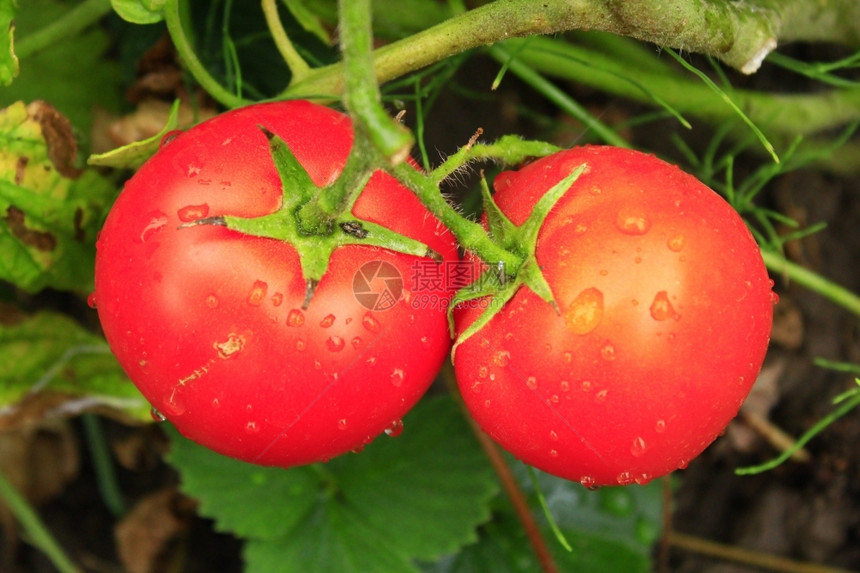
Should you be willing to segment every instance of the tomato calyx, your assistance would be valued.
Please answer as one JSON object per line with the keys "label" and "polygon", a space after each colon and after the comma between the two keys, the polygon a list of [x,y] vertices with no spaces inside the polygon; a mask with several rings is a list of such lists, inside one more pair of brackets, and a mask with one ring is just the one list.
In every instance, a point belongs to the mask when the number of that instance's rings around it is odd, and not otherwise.
{"label": "tomato calyx", "polygon": [[489,235],[498,244],[521,259],[521,263],[517,268],[509,269],[500,264],[494,266],[485,261],[486,267],[476,281],[458,291],[453,297],[448,316],[451,332],[454,333],[454,320],[453,313],[457,306],[476,299],[488,297],[490,301],[475,321],[462,331],[455,341],[452,350],[452,360],[459,345],[477,332],[497,314],[522,286],[528,287],[543,300],[552,306],[556,313],[560,314],[560,309],[536,259],[536,251],[539,233],[550,211],[587,167],[584,163],[575,168],[564,178],[546,192],[537,203],[526,221],[518,227],[504,214],[495,202],[486,183],[481,188]]}
{"label": "tomato calyx", "polygon": [[[283,192],[281,205],[274,213],[250,218],[228,215],[211,216],[184,223],[180,228],[208,225],[222,226],[247,235],[279,240],[290,243],[299,254],[302,275],[307,285],[302,309],[307,309],[314,294],[315,288],[327,270],[331,255],[337,248],[347,245],[362,245],[382,248],[402,253],[442,261],[442,256],[422,242],[410,238],[373,222],[361,219],[352,214],[353,205],[374,171],[362,161],[355,161],[361,153],[354,150],[342,173],[333,184],[323,187],[316,185],[284,140],[264,127],[259,126],[268,139],[270,152],[281,181]],[[318,208],[317,201],[323,201],[332,196],[342,198],[326,211]],[[348,185],[349,189],[332,189],[339,185]]]}

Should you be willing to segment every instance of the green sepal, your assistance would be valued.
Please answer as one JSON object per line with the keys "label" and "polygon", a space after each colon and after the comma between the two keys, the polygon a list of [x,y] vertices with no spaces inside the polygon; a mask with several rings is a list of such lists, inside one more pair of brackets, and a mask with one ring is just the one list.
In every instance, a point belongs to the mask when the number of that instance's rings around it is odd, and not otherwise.
{"label": "green sepal", "polygon": [[452,348],[452,360],[459,345],[477,332],[497,314],[522,286],[526,286],[560,313],[560,309],[536,259],[536,252],[538,237],[548,214],[586,168],[583,163],[546,192],[537,202],[527,220],[521,226],[515,226],[499,209],[485,184],[482,189],[485,210],[493,239],[509,250],[522,254],[524,260],[518,269],[509,274],[493,267],[483,272],[477,281],[456,293],[449,309],[449,326],[453,329],[453,311],[459,304],[483,297],[491,297],[491,301],[475,321],[458,336]]}
{"label": "green sepal", "polygon": [[[277,211],[263,216],[250,218],[226,215],[208,217],[183,224],[182,228],[209,225],[221,226],[247,235],[284,241],[293,246],[298,253],[303,278],[306,284],[306,295],[302,308],[307,308],[317,285],[326,273],[331,255],[339,247],[349,245],[371,246],[415,256],[441,260],[441,255],[422,242],[398,233],[378,224],[358,218],[350,211],[359,193],[351,193],[339,215],[323,220],[319,211],[312,209],[307,210],[321,218],[312,225],[303,224],[301,215],[327,188],[317,186],[283,139],[260,125],[269,142],[270,152],[281,181],[283,190],[281,206]],[[350,176],[350,182],[363,188],[370,176],[370,171],[363,177],[358,169],[359,178],[354,179]],[[331,185],[342,184],[340,179]]]}

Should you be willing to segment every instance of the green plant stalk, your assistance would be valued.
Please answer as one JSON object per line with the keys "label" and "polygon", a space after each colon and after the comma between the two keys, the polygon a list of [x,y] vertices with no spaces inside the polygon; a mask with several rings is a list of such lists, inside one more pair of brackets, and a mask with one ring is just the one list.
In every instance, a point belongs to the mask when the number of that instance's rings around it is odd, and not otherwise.
{"label": "green plant stalk", "polygon": [[581,122],[607,144],[625,148],[631,146],[620,135],[596,118],[565,92],[553,84],[532,68],[516,59],[516,54],[508,51],[503,44],[492,46],[489,50],[490,55],[500,62],[506,65],[509,70],[564,111]]}
{"label": "green plant stalk", "polygon": [[211,75],[197,56],[183,26],[180,5],[181,0],[167,0],[163,11],[165,22],[170,36],[184,64],[204,90],[220,103],[230,108],[239,107],[253,103],[226,89]]}
{"label": "green plant stalk", "polygon": [[356,137],[368,137],[388,162],[394,165],[405,161],[414,142],[412,134],[403,126],[392,119],[383,108],[373,65],[373,33],[372,29],[370,0],[339,0],[339,19],[341,39],[341,49],[344,63],[346,88],[344,103],[355,123]]}
{"label": "green plant stalk", "polygon": [[[739,121],[737,114],[717,93],[697,79],[678,73],[667,73],[637,68],[635,82],[630,80],[631,68],[623,59],[560,40],[540,37],[529,39],[525,46],[523,40],[512,40],[504,44],[508,52],[516,52],[519,60],[536,72],[588,86],[619,96],[653,105],[662,100],[679,112],[694,114],[716,124]],[[793,137],[799,134],[809,134],[837,127],[860,116],[860,90],[834,90],[810,94],[775,94],[736,89],[730,95],[740,109],[744,111],[753,123],[765,129],[768,135],[781,132]]]}
{"label": "green plant stalk", "polygon": [[860,297],[846,288],[836,284],[820,275],[797,264],[787,260],[781,255],[770,250],[762,249],[761,253],[765,263],[770,270],[783,275],[798,284],[820,295],[856,315],[860,317]]}
{"label": "green plant stalk", "polygon": [[95,23],[112,11],[110,0],[86,0],[67,13],[62,18],[23,38],[15,44],[15,52],[18,58],[22,59],[42,49],[60,42],[68,38],[74,37],[84,29]]}
{"label": "green plant stalk", "polygon": [[125,513],[126,507],[122,492],[119,486],[109,449],[103,433],[99,418],[95,414],[87,413],[82,416],[89,450],[92,458],[100,494],[105,504],[115,517],[120,517]]}
{"label": "green plant stalk", "polygon": [[290,70],[292,77],[291,81],[298,81],[309,73],[310,67],[300,55],[290,40],[283,26],[278,13],[277,0],[262,0],[262,6],[266,21],[274,41],[279,52]]}
{"label": "green plant stalk", "polygon": [[0,471],[0,496],[4,501],[6,505],[22,526],[29,537],[29,541],[43,552],[60,573],[78,573],[79,569],[66,554],[45,526],[36,512],[7,479],[4,474]]}
{"label": "green plant stalk", "polygon": [[[571,30],[600,30],[717,56],[736,68],[749,68],[773,47],[775,22],[778,18],[777,12],[749,4],[732,4],[720,2],[702,3],[697,1],[675,2],[672,10],[666,10],[661,0],[646,0],[634,2],[605,2],[594,0],[545,0],[539,3],[532,0],[508,0],[492,2],[464,13],[412,36],[378,49],[375,53],[374,61],[378,81],[385,82],[471,48],[489,45],[509,38],[556,33]],[[318,69],[313,75],[291,86],[283,95],[291,97],[337,94],[344,92],[342,75],[339,64]],[[628,8],[629,4],[636,4],[635,11]]]}

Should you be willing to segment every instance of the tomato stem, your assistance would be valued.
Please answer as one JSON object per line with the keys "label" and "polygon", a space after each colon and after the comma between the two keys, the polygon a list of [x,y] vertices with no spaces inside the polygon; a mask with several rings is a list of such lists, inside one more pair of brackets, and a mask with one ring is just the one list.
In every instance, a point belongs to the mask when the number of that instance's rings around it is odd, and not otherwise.
{"label": "tomato stem", "polygon": [[373,37],[370,0],[339,0],[339,22],[341,38],[341,49],[343,57],[345,73],[345,88],[344,103],[355,123],[356,141],[362,138],[368,138],[387,161],[394,165],[405,161],[414,142],[414,138],[409,130],[389,116],[383,107],[374,69],[373,58]]}

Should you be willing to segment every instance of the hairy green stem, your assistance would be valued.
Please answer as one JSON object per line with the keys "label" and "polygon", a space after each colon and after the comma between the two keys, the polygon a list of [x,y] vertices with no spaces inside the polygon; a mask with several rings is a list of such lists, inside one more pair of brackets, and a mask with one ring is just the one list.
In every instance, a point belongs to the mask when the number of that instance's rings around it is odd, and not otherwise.
{"label": "hairy green stem", "polygon": [[15,51],[18,58],[24,58],[42,49],[60,42],[66,39],[73,37],[108,14],[112,11],[110,0],[85,0],[67,13],[60,19],[32,34],[28,35],[16,42]]}
{"label": "hairy green stem", "polygon": [[397,179],[415,193],[427,209],[454,234],[460,245],[478,255],[480,259],[490,264],[501,264],[508,273],[514,274],[522,264],[523,258],[503,248],[492,240],[483,226],[462,216],[442,195],[437,184],[430,178],[407,164],[404,163],[389,169]]}
{"label": "hairy green stem", "polygon": [[770,250],[762,249],[762,256],[766,265],[770,270],[783,275],[792,281],[824,297],[860,317],[860,297],[849,290],[800,265],[787,260],[781,255]]}
{"label": "hairy green stem", "polygon": [[24,529],[31,543],[41,550],[50,560],[60,573],[76,573],[80,571],[66,554],[46,527],[36,512],[32,507],[7,479],[4,474],[0,471],[0,497]]}
{"label": "hairy green stem", "polygon": [[230,108],[234,108],[253,103],[231,92],[222,86],[209,72],[197,56],[183,26],[180,7],[181,0],[168,0],[164,6],[164,16],[166,25],[171,38],[184,64],[200,85],[215,99],[220,103]]}
{"label": "hairy green stem", "polygon": [[381,103],[381,98],[375,74],[373,60],[373,33],[372,29],[370,0],[339,0],[339,16],[342,52],[345,70],[346,89],[344,102],[355,123],[356,137],[368,137],[389,163],[398,164],[407,158],[414,140],[411,133],[403,126],[395,122],[387,113]]}

